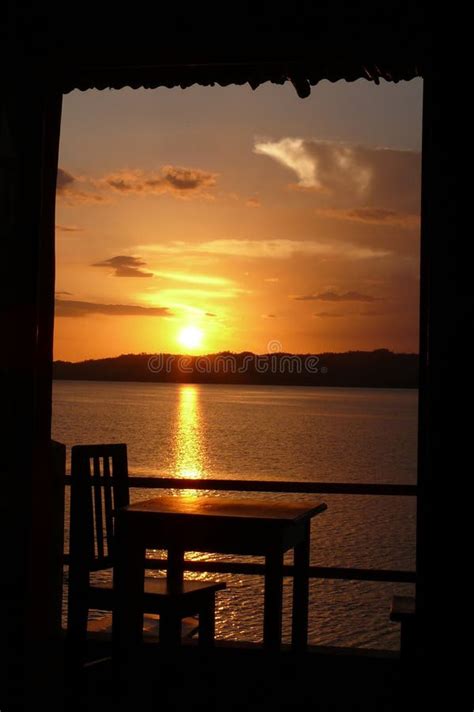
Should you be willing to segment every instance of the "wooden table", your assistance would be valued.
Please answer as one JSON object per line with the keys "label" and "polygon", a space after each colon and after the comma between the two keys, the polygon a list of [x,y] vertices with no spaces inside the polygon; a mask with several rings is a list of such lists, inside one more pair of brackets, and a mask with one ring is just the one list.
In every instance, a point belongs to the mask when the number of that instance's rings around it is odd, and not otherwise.
{"label": "wooden table", "polygon": [[116,606],[114,628],[114,643],[124,652],[141,641],[143,613],[142,600],[146,549],[156,548],[168,550],[168,578],[170,586],[179,585],[183,577],[184,551],[193,551],[240,555],[265,556],[264,629],[263,639],[265,648],[276,649],[281,645],[282,623],[283,562],[284,552],[294,548],[294,566],[292,632],[292,647],[299,650],[305,649],[307,642],[310,538],[310,519],[327,508],[325,503],[316,503],[312,505],[267,501],[263,498],[191,496],[162,496],[130,505],[117,513],[116,563],[115,574]]}

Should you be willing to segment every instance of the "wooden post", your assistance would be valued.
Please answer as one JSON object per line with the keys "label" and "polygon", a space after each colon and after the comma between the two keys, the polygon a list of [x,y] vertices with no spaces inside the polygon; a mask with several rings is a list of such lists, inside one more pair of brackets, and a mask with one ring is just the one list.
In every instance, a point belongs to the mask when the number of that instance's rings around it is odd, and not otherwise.
{"label": "wooden post", "polygon": [[5,709],[46,704],[50,710],[60,705],[62,677],[58,667],[57,640],[51,632],[57,628],[62,563],[54,553],[62,537],[61,507],[50,439],[51,417],[51,370],[54,308],[54,227],[55,193],[61,107],[61,94],[52,88],[41,86],[33,77],[16,75],[2,89],[0,110],[0,230],[2,249],[0,288],[2,348],[0,354],[2,405],[6,417],[2,429],[2,501],[0,533],[2,569],[5,573],[1,588],[0,615],[0,657],[7,662],[0,671],[0,708]]}
{"label": "wooden post", "polygon": [[[468,404],[472,398],[472,375],[471,348],[468,343],[472,330],[473,299],[472,290],[472,264],[469,253],[467,234],[463,246],[456,236],[457,202],[457,166],[454,162],[454,138],[458,129],[458,97],[452,60],[439,58],[439,62],[431,62],[424,77],[422,187],[420,348],[420,378],[418,460],[416,620],[415,664],[422,694],[425,698],[438,674],[445,675],[439,666],[444,657],[439,652],[446,648],[447,629],[456,630],[453,619],[445,613],[447,606],[440,593],[440,552],[454,552],[462,541],[448,545],[451,529],[440,515],[440,503],[446,502],[447,480],[451,483],[453,496],[462,479],[465,463],[471,461],[471,422],[459,410],[459,375],[462,379],[462,391]],[[460,276],[462,262],[467,274]],[[463,521],[457,506],[456,515]]]}

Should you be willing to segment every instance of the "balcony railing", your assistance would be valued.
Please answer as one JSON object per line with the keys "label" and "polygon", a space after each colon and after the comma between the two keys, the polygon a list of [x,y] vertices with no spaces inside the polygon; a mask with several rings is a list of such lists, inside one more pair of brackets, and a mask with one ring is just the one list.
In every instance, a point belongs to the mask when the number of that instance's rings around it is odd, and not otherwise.
{"label": "balcony railing", "polygon": [[[259,492],[346,495],[395,496],[412,497],[417,495],[417,485],[332,483],[319,482],[315,483],[261,480],[208,479],[132,476],[129,481],[131,489],[179,489],[250,492]],[[309,574],[311,579],[330,579],[404,583],[416,583],[416,571],[393,569],[334,567],[326,567],[311,565]],[[247,575],[264,575],[264,564],[251,562],[207,561],[193,561],[185,560],[183,568],[187,571],[213,573],[223,573]],[[146,563],[148,569],[167,570],[167,560],[151,556]],[[293,573],[293,564],[284,565],[284,576],[292,577]],[[66,477],[66,485],[70,485],[70,477]],[[64,563],[68,563],[67,554]]]}

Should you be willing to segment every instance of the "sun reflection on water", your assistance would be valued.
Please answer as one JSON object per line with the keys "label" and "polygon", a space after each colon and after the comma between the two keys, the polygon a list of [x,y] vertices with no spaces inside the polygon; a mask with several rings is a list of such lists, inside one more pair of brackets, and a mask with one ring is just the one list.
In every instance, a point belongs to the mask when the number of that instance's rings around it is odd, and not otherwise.
{"label": "sun reflection on water", "polygon": [[[176,477],[195,479],[200,479],[204,476],[205,442],[202,419],[200,409],[200,393],[198,385],[180,385],[179,391],[176,424],[175,429],[175,461],[174,472]],[[195,552],[186,552],[186,558],[190,560],[202,560],[210,557],[206,554]],[[195,489],[178,490],[181,496],[192,497],[197,497],[203,492]],[[197,572],[186,572],[186,578],[199,579],[209,578],[208,574]]]}
{"label": "sun reflection on water", "polygon": [[[199,388],[194,385],[182,385],[179,390],[178,408],[175,439],[175,476],[194,479],[199,479],[203,477],[204,467],[204,447],[199,398]],[[186,494],[198,494],[197,490],[185,490]]]}

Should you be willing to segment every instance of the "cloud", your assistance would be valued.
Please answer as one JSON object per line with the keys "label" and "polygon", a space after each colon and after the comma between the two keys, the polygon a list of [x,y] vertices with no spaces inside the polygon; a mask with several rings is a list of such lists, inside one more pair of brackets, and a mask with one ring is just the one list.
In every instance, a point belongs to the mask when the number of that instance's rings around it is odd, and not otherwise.
{"label": "cloud", "polygon": [[304,141],[300,138],[285,138],[278,141],[264,141],[256,142],[254,146],[254,153],[261,155],[265,155],[272,158],[281,164],[295,172],[298,178],[299,184],[303,187],[319,187],[320,183],[317,177],[316,164],[312,156],[308,154]]}
{"label": "cloud", "polygon": [[262,314],[261,317],[265,319],[270,319],[277,318],[275,314]]}
{"label": "cloud", "polygon": [[56,231],[61,232],[79,232],[84,230],[85,229],[74,225],[63,225],[57,224],[55,227]]}
{"label": "cloud", "polygon": [[420,222],[420,217],[418,214],[406,213],[402,213],[395,210],[373,207],[363,207],[359,208],[347,209],[322,208],[316,210],[316,214],[322,217],[333,219],[355,222],[361,222],[367,224],[397,226],[407,228],[418,227]]}
{"label": "cloud", "polygon": [[314,312],[313,317],[318,318],[338,318],[345,317],[348,315],[343,313],[327,312],[318,312],[320,313],[315,313]]}
{"label": "cloud", "polygon": [[178,272],[160,271],[154,273],[160,277],[169,280],[193,284],[215,286],[226,286],[234,284],[233,281],[226,278],[206,275],[182,273]]}
{"label": "cloud", "polygon": [[55,294],[56,297],[61,296],[67,295],[65,296],[70,296],[73,294],[67,291],[56,291]]}
{"label": "cloud", "polygon": [[69,187],[75,182],[75,178],[68,172],[63,169],[59,168],[58,167],[57,174],[56,192],[61,193]]}
{"label": "cloud", "polygon": [[371,302],[380,301],[380,299],[375,297],[354,291],[350,291],[338,294],[332,291],[328,291],[317,294],[294,296],[293,299],[299,301],[315,301],[338,302]]}
{"label": "cloud", "polygon": [[312,315],[315,318],[339,318],[370,317],[381,317],[386,315],[381,312],[372,312],[368,311],[366,312],[350,312],[346,313],[334,312],[319,312]]}
{"label": "cloud", "polygon": [[239,297],[243,294],[251,294],[251,291],[242,289],[235,287],[221,288],[213,290],[209,289],[178,287],[176,288],[160,289],[160,296],[168,303],[172,303],[176,306],[183,305],[183,300],[203,301],[219,299],[235,299]]}
{"label": "cloud", "polygon": [[[74,176],[70,173],[62,168],[58,168],[57,174],[56,193],[57,198],[71,205],[89,203],[101,203],[106,201],[106,197],[101,194],[96,192],[94,186],[87,178]],[[84,187],[90,189],[84,191]]]}
{"label": "cloud", "polygon": [[205,316],[210,317],[217,317],[217,314],[212,312],[205,312]]}
{"label": "cloud", "polygon": [[252,208],[257,208],[261,207],[261,202],[259,198],[257,197],[251,197],[246,200],[246,206]]}
{"label": "cloud", "polygon": [[151,254],[168,255],[176,255],[184,253],[188,254],[194,250],[196,250],[196,246],[190,243],[180,240],[170,241],[166,243],[160,241],[153,244],[146,244],[136,245],[137,249],[143,252]]}
{"label": "cloud", "polygon": [[167,194],[181,198],[203,197],[209,199],[215,197],[208,191],[216,185],[217,174],[199,169],[167,165],[162,167],[160,171],[146,171],[138,169],[122,169],[99,178],[84,176],[76,176],[62,168],[58,168],[56,190],[57,198],[71,205],[89,203],[100,203],[109,202],[120,195],[158,195]]}
{"label": "cloud", "polygon": [[153,277],[153,273],[145,271],[140,268],[146,265],[146,262],[137,257],[131,256],[119,255],[91,265],[95,267],[104,267],[113,268],[115,277],[135,277],[146,278]]}
{"label": "cloud", "polygon": [[56,299],[55,306],[55,313],[56,317],[81,317],[96,314],[111,316],[148,316],[161,317],[172,316],[172,312],[166,307],[146,307],[135,305],[105,304],[91,302],[70,300]]}
{"label": "cloud", "polygon": [[372,170],[370,164],[358,154],[357,150],[348,145],[340,143],[320,141],[309,141],[299,138],[285,138],[278,141],[268,141],[256,143],[254,149],[255,153],[268,156],[293,171],[298,176],[298,185],[302,188],[310,189],[326,193],[331,193],[340,190],[342,186],[348,186],[358,194],[363,194],[367,190],[372,178]]}
{"label": "cloud", "polygon": [[264,281],[268,283],[277,283],[279,282],[279,278],[277,277],[268,277],[270,278],[265,278]]}
{"label": "cloud", "polygon": [[345,205],[357,202],[367,206],[378,206],[384,209],[394,209],[402,207],[408,212],[417,214],[419,210],[421,167],[420,153],[415,151],[381,148],[330,141],[287,137],[279,140],[257,141],[254,146],[254,153],[272,158],[296,174],[297,180],[296,187],[303,190],[309,190],[325,196],[330,196]]}
{"label": "cloud", "polygon": [[391,252],[381,248],[359,246],[351,243],[333,242],[327,242],[311,240],[306,241],[282,239],[268,240],[250,240],[222,239],[202,243],[194,248],[200,252],[222,255],[251,258],[263,258],[286,259],[296,255],[305,255],[318,256],[322,258],[329,258],[336,257],[350,259],[369,259],[390,256]]}
{"label": "cloud", "polygon": [[179,198],[193,197],[197,195],[209,197],[208,190],[216,185],[217,174],[195,168],[178,167],[167,165],[162,168],[160,172],[152,171],[144,171],[139,169],[131,170],[124,169],[103,177],[97,184],[110,188],[117,193],[125,194],[152,195],[170,194]]}

